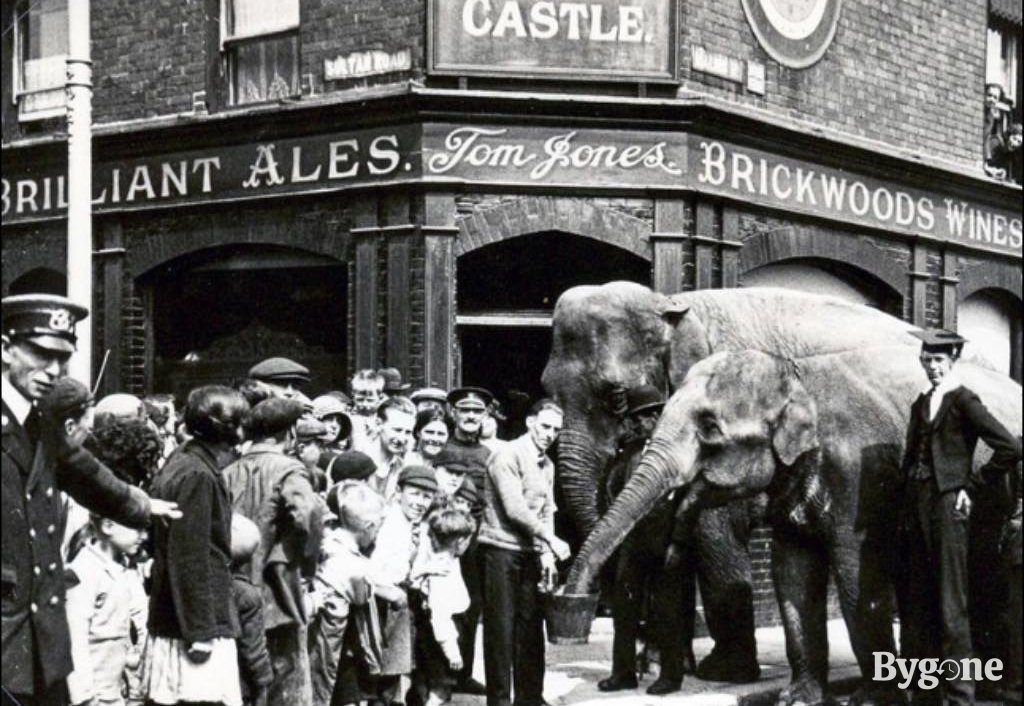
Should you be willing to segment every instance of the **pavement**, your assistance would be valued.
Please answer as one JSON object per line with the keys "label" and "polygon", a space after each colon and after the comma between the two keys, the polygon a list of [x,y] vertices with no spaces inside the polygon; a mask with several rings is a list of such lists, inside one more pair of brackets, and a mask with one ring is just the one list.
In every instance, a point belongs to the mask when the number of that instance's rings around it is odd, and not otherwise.
{"label": "pavement", "polygon": [[[655,680],[656,675],[645,675],[638,690],[607,693],[598,692],[597,682],[610,674],[613,630],[610,618],[597,618],[592,625],[589,643],[581,645],[547,645],[546,662],[545,699],[554,706],[774,706],[779,693],[789,682],[790,675],[782,627],[766,627],[757,629],[758,658],[762,671],[761,679],[752,684],[738,685],[702,681],[687,675],[680,691],[666,696],[648,696],[644,689]],[[833,620],[828,623],[830,674],[833,694],[842,705],[860,682],[860,674],[843,620]],[[454,706],[484,706],[485,697],[456,694],[450,703]],[[694,640],[693,649],[698,660],[707,655],[713,646],[709,637]],[[482,630],[478,632],[477,653],[474,670],[477,679],[483,682]],[[1001,706],[995,702],[979,702],[976,706]]]}

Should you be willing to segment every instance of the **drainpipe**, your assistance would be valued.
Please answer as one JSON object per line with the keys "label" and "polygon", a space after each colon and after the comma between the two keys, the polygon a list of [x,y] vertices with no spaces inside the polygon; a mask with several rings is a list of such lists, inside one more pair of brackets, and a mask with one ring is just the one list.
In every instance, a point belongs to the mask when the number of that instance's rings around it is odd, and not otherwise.
{"label": "drainpipe", "polygon": [[[92,78],[90,44],[90,0],[68,0],[68,45],[66,89],[68,144],[67,274],[68,296],[72,301],[92,308],[93,277],[92,266],[93,241],[91,204],[92,192],[92,156],[91,133],[92,111]],[[78,327],[78,347],[69,364],[69,374],[92,387],[92,332],[97,312],[91,311],[91,317]]]}

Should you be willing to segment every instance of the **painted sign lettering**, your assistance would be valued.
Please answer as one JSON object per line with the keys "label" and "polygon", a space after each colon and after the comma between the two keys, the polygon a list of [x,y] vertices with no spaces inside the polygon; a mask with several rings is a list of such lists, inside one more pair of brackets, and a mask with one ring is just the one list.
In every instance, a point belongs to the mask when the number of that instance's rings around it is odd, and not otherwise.
{"label": "painted sign lettering", "polygon": [[1022,223],[1020,214],[867,177],[858,176],[723,143],[694,136],[691,170],[697,190],[722,194],[742,200],[902,233],[919,234],[991,250],[1020,254],[1022,249]]}
{"label": "painted sign lettering", "polygon": [[670,0],[592,0],[585,2],[554,0],[430,0],[430,72],[460,75],[511,75],[522,76],[555,75],[560,79],[674,81],[676,69],[675,3]]}
{"label": "painted sign lettering", "polygon": [[423,142],[425,174],[430,176],[477,180],[535,183],[584,183],[588,185],[681,185],[686,167],[685,135],[674,133],[651,133],[599,130],[552,130],[529,128],[492,128],[468,126],[429,125],[426,130]]}
{"label": "painted sign lettering", "polygon": [[[418,129],[404,127],[385,131],[364,131],[225,147],[213,152],[194,152],[94,165],[94,212],[139,209],[192,201],[215,201],[334,188],[355,184],[414,178],[419,176]],[[3,172],[0,211],[3,223],[60,215],[67,207],[66,179],[62,174],[20,175],[14,170]]]}

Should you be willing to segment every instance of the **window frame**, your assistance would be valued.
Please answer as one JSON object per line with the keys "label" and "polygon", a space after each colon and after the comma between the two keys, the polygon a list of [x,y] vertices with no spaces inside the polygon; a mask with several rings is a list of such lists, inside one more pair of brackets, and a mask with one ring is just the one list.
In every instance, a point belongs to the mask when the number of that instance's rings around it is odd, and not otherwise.
{"label": "window frame", "polygon": [[[11,101],[17,108],[19,122],[29,122],[45,120],[67,115],[66,88],[66,80],[50,87],[29,90],[25,88],[23,78],[27,59],[24,56],[27,44],[24,28],[31,19],[34,3],[30,0],[21,0],[15,4],[12,31],[12,52]],[[64,97],[61,105],[43,109],[26,111],[24,97],[28,96],[60,92]],[[45,59],[60,60],[65,66],[68,55],[67,47],[63,54],[57,54],[30,61],[39,61]],[[64,0],[64,12],[67,13],[67,0]]]}
{"label": "window frame", "polygon": [[293,0],[297,10],[295,21],[268,30],[237,33],[233,32],[234,24],[234,5],[236,0],[220,0],[220,51],[225,67],[229,107],[233,108],[278,102],[279,98],[267,98],[261,101],[239,102],[237,83],[237,48],[292,36],[294,37],[295,91],[290,96],[301,95],[299,30],[301,26],[301,0]]}

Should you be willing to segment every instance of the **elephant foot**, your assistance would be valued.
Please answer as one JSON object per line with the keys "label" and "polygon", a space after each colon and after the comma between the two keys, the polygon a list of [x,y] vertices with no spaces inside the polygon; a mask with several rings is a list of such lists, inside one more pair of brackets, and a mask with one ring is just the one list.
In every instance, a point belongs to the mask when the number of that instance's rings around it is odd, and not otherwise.
{"label": "elephant foot", "polygon": [[781,691],[776,706],[836,706],[837,702],[830,696],[826,694],[821,685],[811,681],[793,683]]}
{"label": "elephant foot", "polygon": [[908,702],[906,694],[893,684],[885,684],[866,683],[855,691],[848,701],[848,706],[905,706]]}
{"label": "elephant foot", "polygon": [[698,678],[707,681],[714,681],[740,684],[753,682],[758,680],[760,676],[760,668],[754,656],[740,656],[713,649],[711,653],[698,664],[695,673]]}

